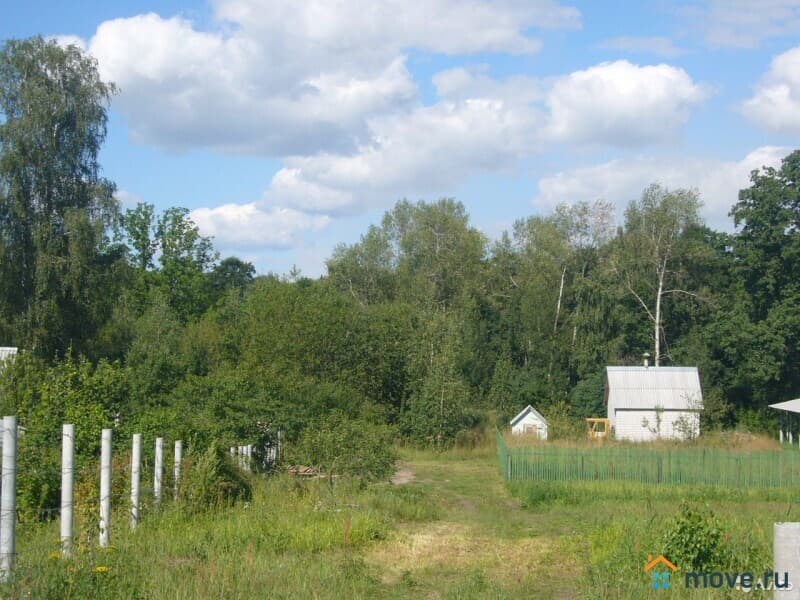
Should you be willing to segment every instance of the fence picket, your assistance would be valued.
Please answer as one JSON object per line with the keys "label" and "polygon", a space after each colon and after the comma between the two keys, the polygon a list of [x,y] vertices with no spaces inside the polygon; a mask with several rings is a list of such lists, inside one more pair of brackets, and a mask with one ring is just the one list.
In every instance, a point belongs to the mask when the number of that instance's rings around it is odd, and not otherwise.
{"label": "fence picket", "polygon": [[605,480],[630,481],[643,484],[692,485],[750,488],[790,487],[800,483],[795,473],[800,461],[793,450],[741,452],[711,448],[679,448],[660,450],[634,446],[587,448],[570,448],[547,444],[525,447],[508,448],[501,433],[496,431],[498,459],[501,473],[505,480],[522,480],[551,482]]}

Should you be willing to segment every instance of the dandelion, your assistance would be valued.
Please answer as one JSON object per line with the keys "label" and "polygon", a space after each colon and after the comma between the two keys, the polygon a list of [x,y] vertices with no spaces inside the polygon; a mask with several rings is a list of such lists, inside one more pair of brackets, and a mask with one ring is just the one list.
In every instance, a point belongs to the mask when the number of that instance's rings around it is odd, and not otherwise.
{"label": "dandelion", "polygon": [[94,572],[97,573],[105,573],[109,571],[109,567],[101,565],[94,568]]}
{"label": "dandelion", "polygon": [[48,559],[52,560],[56,560],[60,558],[61,556],[60,552],[52,552],[48,555]]}

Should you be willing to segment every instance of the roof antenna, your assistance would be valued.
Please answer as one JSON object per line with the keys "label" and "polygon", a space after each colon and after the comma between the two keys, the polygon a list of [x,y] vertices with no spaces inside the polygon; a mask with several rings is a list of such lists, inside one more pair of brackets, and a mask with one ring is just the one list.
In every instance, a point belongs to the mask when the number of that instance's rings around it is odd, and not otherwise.
{"label": "roof antenna", "polygon": [[647,352],[646,351],[643,355],[643,360],[644,366],[645,368],[649,367],[649,360],[651,355]]}

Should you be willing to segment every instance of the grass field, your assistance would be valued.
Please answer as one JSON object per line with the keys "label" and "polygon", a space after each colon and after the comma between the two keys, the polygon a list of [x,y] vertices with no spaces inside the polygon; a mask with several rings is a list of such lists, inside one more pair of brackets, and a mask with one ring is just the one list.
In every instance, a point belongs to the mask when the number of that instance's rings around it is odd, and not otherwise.
{"label": "grass field", "polygon": [[400,485],[376,484],[362,491],[337,481],[331,488],[326,480],[298,481],[282,476],[256,482],[253,502],[201,515],[184,513],[178,505],[148,514],[139,529],[131,533],[124,513],[115,514],[111,549],[101,550],[94,545],[94,536],[83,538],[71,560],[58,558],[58,523],[19,526],[18,559],[13,581],[0,592],[8,598],[467,598],[590,598],[737,597],[742,592],[651,590],[643,568],[648,554],[658,555],[683,499],[709,506],[718,515],[729,565],[757,572],[771,566],[772,524],[776,521],[800,521],[796,490],[744,491],[602,482],[539,484],[528,482],[501,483],[494,445],[469,451],[456,450],[440,454],[403,449]]}

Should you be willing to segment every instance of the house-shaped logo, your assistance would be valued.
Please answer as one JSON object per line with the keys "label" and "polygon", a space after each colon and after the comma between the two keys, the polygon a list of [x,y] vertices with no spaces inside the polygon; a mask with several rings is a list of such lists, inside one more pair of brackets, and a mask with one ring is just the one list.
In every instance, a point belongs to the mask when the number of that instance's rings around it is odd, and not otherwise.
{"label": "house-shaped logo", "polygon": [[669,589],[670,574],[679,568],[662,555],[655,557],[648,555],[644,571],[650,575],[653,589]]}

